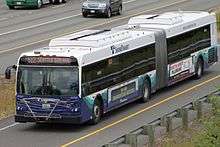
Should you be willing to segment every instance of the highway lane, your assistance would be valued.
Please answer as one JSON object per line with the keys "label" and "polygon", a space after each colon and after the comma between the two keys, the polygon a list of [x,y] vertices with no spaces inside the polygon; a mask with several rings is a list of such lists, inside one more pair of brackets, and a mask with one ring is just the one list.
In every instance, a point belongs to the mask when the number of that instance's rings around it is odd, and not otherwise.
{"label": "highway lane", "polygon": [[[52,5],[49,10],[49,8],[45,8],[37,10],[34,10],[24,11],[26,15],[30,15],[28,16],[22,16],[25,14],[16,14],[14,19],[12,19],[6,22],[0,24],[0,35],[2,34],[6,34],[9,32],[13,32],[24,29],[31,26],[31,28],[37,25],[42,24],[54,24],[59,21],[64,21],[69,19],[73,19],[75,17],[80,16],[82,19],[81,12],[81,5],[79,1],[70,1],[65,4],[59,5]],[[139,6],[134,2],[137,1],[141,1],[142,4],[148,4],[153,2],[157,2],[157,0],[151,0],[147,1],[139,0],[127,0],[122,3],[125,5],[125,9],[127,8],[131,9],[130,8],[126,6],[131,3],[135,3],[134,4],[130,6],[131,8],[135,6]],[[4,25],[8,27],[3,29]],[[83,19],[86,20],[88,19]]]}
{"label": "highway lane", "polygon": [[[24,147],[33,146],[58,146],[62,145],[86,135],[91,132],[93,132],[127,116],[145,108],[177,93],[189,88],[210,78],[216,76],[220,74],[220,65],[217,64],[210,69],[201,80],[188,80],[180,83],[173,87],[169,88],[169,92],[167,92],[168,89],[163,90],[158,93],[154,95],[154,100],[147,104],[133,103],[113,112],[112,114],[108,114],[101,123],[95,126],[91,126],[85,125],[81,126],[61,125],[54,125],[50,126],[46,125],[41,126],[37,126],[33,124],[19,124],[6,129],[0,131],[0,146],[20,146]],[[110,141],[123,134],[137,127],[144,122],[148,122],[152,120],[155,116],[159,116],[174,109],[178,106],[182,105],[193,99],[197,98],[198,96],[202,96],[216,88],[215,86],[219,85],[220,81],[219,78],[203,86],[196,89],[196,91],[190,91],[164,104],[159,107],[156,107],[148,111],[123,122],[112,127],[104,130],[79,142],[69,145],[72,146],[78,146],[82,147],[87,146],[94,146],[101,145],[105,142]],[[163,11],[174,10],[180,8],[183,10],[194,10],[195,7],[199,11],[198,2],[199,1],[191,3],[191,2],[184,3],[180,5],[163,9]],[[0,60],[3,61],[2,58],[8,63],[10,58],[17,58],[18,52],[10,53],[4,54],[0,56]],[[43,46],[47,44],[47,42],[43,42],[23,48],[22,47],[20,52],[24,50],[30,50],[33,48]],[[12,117],[8,119],[0,122],[0,128],[8,126],[13,125]],[[98,28],[113,27],[111,26],[122,24],[126,22],[126,18],[123,22],[122,20],[116,22],[112,22],[110,25],[106,25]],[[213,3],[209,1],[210,5],[206,4],[201,4],[203,9],[208,9],[212,7]]]}
{"label": "highway lane", "polygon": [[[19,43],[19,40],[23,40],[27,42],[26,39],[28,40],[31,36],[38,36],[43,35],[44,37],[40,39],[51,37],[48,33],[49,32],[54,32],[59,31],[58,34],[60,34],[60,32],[68,32],[72,30],[74,29],[72,28],[82,27],[81,24],[84,23],[84,27],[87,26],[92,23],[96,22],[97,24],[103,22],[108,21],[108,19],[98,18],[99,19],[89,18],[84,18],[81,16],[81,12],[75,13],[70,12],[68,13],[62,13],[58,15],[57,14],[55,18],[53,13],[52,17],[48,16],[44,16],[44,14],[39,14],[38,16],[42,16],[43,15],[43,17],[38,18],[34,18],[37,16],[32,16],[30,20],[22,20],[25,22],[21,24],[18,22],[12,23],[12,25],[7,23],[3,23],[3,25],[0,29],[0,44],[2,48],[9,48],[15,46],[15,42]],[[124,7],[125,11],[133,10],[136,6],[134,5],[129,5],[129,3],[126,3]],[[11,43],[11,45],[7,44],[10,42],[13,41],[13,46]],[[147,4],[151,3],[151,1],[146,2],[148,3],[144,2]],[[137,0],[142,3],[143,0]],[[62,7],[62,9],[66,8],[67,7]],[[77,6],[80,7],[80,5]]]}
{"label": "highway lane", "polygon": [[[115,17],[110,19],[96,18],[98,19],[92,18],[84,18],[80,15],[73,19],[74,18],[69,18],[65,20],[51,23],[47,23],[43,25],[36,24],[37,27],[29,28],[22,31],[16,31],[12,30],[13,32],[14,33],[4,34],[7,32],[3,32],[3,35],[0,35],[0,48],[1,52],[5,50],[13,48],[17,48],[17,46],[26,45],[26,44],[35,42],[40,40],[44,40],[58,35],[65,34],[72,32],[74,30],[78,29],[82,29],[91,25],[95,24],[99,24],[105,22],[111,21],[111,20],[117,18]],[[129,5],[129,2],[125,4]],[[136,8],[135,4],[133,7],[135,6]],[[20,27],[19,30],[21,29]]]}
{"label": "highway lane", "polygon": [[[4,69],[9,65],[15,63],[17,58],[20,53],[26,50],[31,50],[34,48],[45,46],[48,44],[48,39],[55,37],[53,36],[58,36],[62,34],[68,34],[71,32],[91,27],[102,28],[110,27],[126,23],[130,15],[136,14],[143,11],[150,13],[149,9],[152,10],[155,8],[164,7],[169,4],[173,2],[178,3],[182,1],[176,0],[162,1],[158,2],[152,1],[148,1],[148,4],[144,5],[142,3],[143,0],[138,0],[134,2],[126,3],[125,8],[124,14],[121,16],[116,16],[110,19],[100,18],[84,18],[80,15],[73,19],[68,19],[64,21],[60,21],[55,23],[56,24],[51,23],[30,29],[0,36],[0,73],[3,73]],[[187,10],[194,10],[193,6],[201,2],[201,7],[194,7],[198,10],[205,10],[220,4],[220,2],[216,0],[217,1],[212,1],[207,4],[207,1],[203,0],[195,0],[187,2],[194,4]],[[176,4],[173,10],[178,10],[179,8],[184,10],[185,7],[181,7],[181,2],[180,4]],[[2,51],[9,50],[7,49],[18,50],[9,53],[11,54],[5,53],[7,54],[2,54]],[[160,8],[158,11],[163,11]],[[25,45],[29,44],[29,46]],[[78,14],[73,13],[76,15]]]}

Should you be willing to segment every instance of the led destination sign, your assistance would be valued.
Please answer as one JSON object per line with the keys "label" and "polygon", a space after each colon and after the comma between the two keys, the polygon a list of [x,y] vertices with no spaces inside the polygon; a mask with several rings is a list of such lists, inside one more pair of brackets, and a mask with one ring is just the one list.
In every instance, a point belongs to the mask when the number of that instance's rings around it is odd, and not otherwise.
{"label": "led destination sign", "polygon": [[21,60],[20,58],[19,64],[26,65],[70,65],[68,66],[74,65],[78,65],[77,62],[76,58],[70,57],[72,58],[66,57],[56,57],[34,56],[27,56],[25,57],[21,57]]}

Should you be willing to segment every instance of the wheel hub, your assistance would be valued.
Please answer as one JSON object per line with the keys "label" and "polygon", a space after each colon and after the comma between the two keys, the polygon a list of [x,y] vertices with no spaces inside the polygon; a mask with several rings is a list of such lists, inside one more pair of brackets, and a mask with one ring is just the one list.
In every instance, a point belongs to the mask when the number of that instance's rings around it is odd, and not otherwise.
{"label": "wheel hub", "polygon": [[148,89],[149,88],[145,87],[144,96],[146,99],[148,96]]}
{"label": "wheel hub", "polygon": [[95,106],[94,109],[94,114],[96,118],[99,117],[100,113],[100,110],[98,106]]}

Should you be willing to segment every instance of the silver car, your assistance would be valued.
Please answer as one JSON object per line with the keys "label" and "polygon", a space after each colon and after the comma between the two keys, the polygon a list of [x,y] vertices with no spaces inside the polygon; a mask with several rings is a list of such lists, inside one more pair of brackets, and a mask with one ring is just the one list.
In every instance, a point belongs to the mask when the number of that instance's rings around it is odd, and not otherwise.
{"label": "silver car", "polygon": [[113,13],[115,13],[119,15],[122,13],[122,0],[87,0],[83,2],[82,7],[82,13],[83,17],[87,17],[89,15],[93,15],[104,14],[105,17],[109,18],[111,17]]}

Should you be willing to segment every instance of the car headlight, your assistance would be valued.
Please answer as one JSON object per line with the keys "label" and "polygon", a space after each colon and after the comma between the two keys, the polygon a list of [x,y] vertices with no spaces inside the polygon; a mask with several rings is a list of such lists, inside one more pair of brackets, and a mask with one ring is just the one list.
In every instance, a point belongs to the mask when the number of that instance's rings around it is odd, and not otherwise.
{"label": "car headlight", "polygon": [[106,6],[106,4],[104,2],[103,4],[99,4],[100,9],[101,8],[105,8]]}

